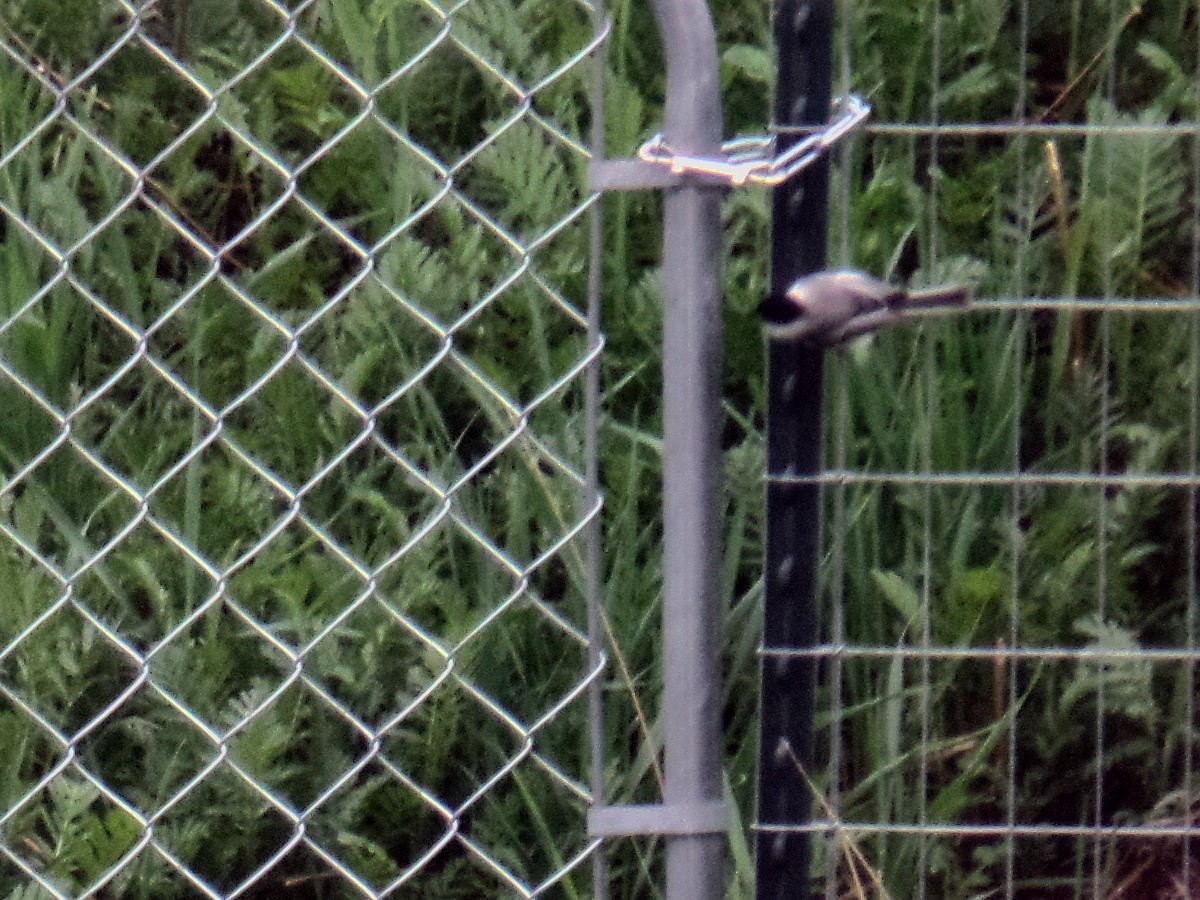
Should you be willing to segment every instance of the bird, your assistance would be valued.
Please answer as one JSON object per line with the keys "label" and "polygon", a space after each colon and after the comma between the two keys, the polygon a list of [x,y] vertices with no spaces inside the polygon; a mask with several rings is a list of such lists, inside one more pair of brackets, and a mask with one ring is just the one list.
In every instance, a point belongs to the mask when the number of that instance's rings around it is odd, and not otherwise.
{"label": "bird", "polygon": [[973,301],[974,289],[968,285],[950,285],[917,290],[910,290],[890,284],[859,271],[844,270],[819,272],[796,280],[784,294],[768,296],[759,306],[758,311],[763,320],[766,336],[772,340],[802,340],[821,347],[830,347],[913,315],[941,309],[965,308]]}

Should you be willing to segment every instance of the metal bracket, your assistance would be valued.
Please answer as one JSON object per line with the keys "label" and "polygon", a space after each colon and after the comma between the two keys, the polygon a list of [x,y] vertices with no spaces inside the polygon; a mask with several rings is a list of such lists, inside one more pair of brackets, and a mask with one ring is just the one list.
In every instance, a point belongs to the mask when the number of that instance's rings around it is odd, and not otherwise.
{"label": "metal bracket", "polygon": [[595,806],[590,809],[587,816],[589,837],[609,837],[723,834],[729,829],[728,811],[723,801],[698,804]]}
{"label": "metal bracket", "polygon": [[667,188],[686,183],[724,187],[738,187],[748,184],[761,184],[773,187],[783,183],[813,163],[863,123],[870,113],[870,105],[855,95],[848,95],[839,101],[839,112],[826,129],[809,135],[779,154],[775,155],[776,135],[762,135],[737,138],[722,145],[720,156],[707,157],[675,152],[660,133],[651,138],[639,148],[637,159],[594,160],[589,171],[589,187],[596,191],[633,190]]}

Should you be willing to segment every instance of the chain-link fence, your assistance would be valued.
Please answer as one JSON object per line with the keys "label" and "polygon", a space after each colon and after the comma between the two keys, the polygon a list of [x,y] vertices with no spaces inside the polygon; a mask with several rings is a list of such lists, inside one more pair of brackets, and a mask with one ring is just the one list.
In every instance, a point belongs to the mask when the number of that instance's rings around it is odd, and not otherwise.
{"label": "chain-link fence", "polygon": [[598,512],[590,461],[598,341],[586,304],[592,198],[583,186],[594,9],[561,0],[474,0],[453,4],[400,0],[146,0],[5,0],[0,12],[0,897],[577,896],[586,884],[586,692],[599,664],[587,638],[585,605],[595,563],[585,540]]}
{"label": "chain-link fence", "polygon": [[[840,84],[871,99],[875,118],[841,155],[832,180],[832,262],[920,284],[974,280],[982,289],[974,311],[952,320],[880,334],[832,356],[824,468],[823,631],[810,648],[768,646],[765,662],[818,660],[816,757],[799,780],[814,810],[811,821],[759,821],[764,835],[812,833],[819,849],[812,875],[825,897],[1190,898],[1200,896],[1197,547],[1200,359],[1200,10],[1191,2],[964,3],[844,3],[839,33]],[[777,471],[776,484],[812,482]]]}

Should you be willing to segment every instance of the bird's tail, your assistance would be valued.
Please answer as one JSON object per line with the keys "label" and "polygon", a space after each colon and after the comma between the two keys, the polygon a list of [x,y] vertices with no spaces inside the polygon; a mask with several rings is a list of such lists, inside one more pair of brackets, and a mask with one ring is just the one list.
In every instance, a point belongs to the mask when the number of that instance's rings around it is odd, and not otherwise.
{"label": "bird's tail", "polygon": [[901,309],[919,309],[943,307],[964,307],[970,305],[974,298],[974,287],[967,285],[952,285],[909,291],[903,301]]}

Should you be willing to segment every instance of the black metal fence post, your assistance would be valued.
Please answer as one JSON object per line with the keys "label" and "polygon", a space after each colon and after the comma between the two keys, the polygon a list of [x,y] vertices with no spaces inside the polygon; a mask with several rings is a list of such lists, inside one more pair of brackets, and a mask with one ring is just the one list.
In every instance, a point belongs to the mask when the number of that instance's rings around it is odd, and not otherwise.
{"label": "black metal fence post", "polygon": [[[788,481],[768,479],[764,647],[798,649],[816,645],[820,631],[817,570],[819,547],[820,489],[816,479],[795,481],[795,476],[817,475],[821,464],[821,420],[823,385],[823,351],[797,342],[769,342],[767,450],[767,473],[792,476]],[[798,824],[808,821],[812,805],[809,772],[813,755],[813,712],[818,663],[815,657],[767,657],[763,658],[758,821],[775,825]],[[779,70],[773,112],[781,152],[802,137],[800,126],[820,127],[828,121],[831,103],[833,0],[778,0],[774,25]],[[829,162],[825,156],[773,192],[770,289],[779,296],[798,278],[824,268],[826,256]],[[810,835],[806,831],[760,830],[757,842],[757,894],[763,900],[793,900],[809,895]]]}

